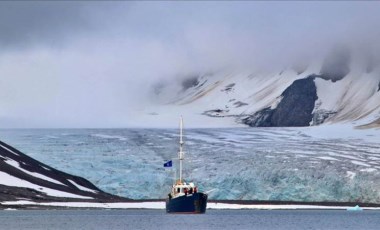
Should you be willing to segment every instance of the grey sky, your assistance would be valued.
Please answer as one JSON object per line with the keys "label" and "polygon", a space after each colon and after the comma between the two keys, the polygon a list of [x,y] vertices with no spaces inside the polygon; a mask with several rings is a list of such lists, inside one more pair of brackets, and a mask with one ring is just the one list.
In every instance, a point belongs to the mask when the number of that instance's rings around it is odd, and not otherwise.
{"label": "grey sky", "polygon": [[377,49],[380,32],[380,2],[199,2],[86,2],[57,2],[0,2],[0,127],[129,127],[128,118],[131,110],[140,109],[147,105],[145,96],[151,84],[158,79],[188,74],[194,72],[211,71],[225,67],[246,68],[266,67],[273,68],[297,59],[317,55],[327,51],[331,45],[342,42],[361,46],[365,45],[369,49]]}

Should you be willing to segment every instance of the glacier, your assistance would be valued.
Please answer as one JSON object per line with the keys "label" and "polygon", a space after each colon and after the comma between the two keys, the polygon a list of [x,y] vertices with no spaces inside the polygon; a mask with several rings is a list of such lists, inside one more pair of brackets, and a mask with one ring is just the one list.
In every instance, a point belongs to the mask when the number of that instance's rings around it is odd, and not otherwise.
{"label": "glacier", "polygon": [[[326,126],[295,128],[227,128],[185,129],[186,145],[185,178],[196,181],[202,191],[210,191],[210,199],[268,200],[369,202],[380,203],[380,142],[378,130],[356,130],[348,126]],[[174,169],[163,168],[164,161],[177,158],[178,144],[178,131],[174,129],[13,129],[0,131],[0,139],[12,145],[32,157],[60,170],[84,177],[106,192],[135,199],[158,199],[166,197],[176,173]]]}

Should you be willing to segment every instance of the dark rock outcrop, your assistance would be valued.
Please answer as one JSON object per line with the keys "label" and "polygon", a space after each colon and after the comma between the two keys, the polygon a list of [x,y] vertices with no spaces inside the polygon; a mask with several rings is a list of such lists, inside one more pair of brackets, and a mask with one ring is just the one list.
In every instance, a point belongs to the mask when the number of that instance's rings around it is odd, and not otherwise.
{"label": "dark rock outcrop", "polygon": [[212,110],[208,110],[203,112],[202,114],[210,117],[222,117],[226,116],[226,115],[229,111],[230,110],[214,109]]}
{"label": "dark rock outcrop", "polygon": [[238,101],[236,102],[233,103],[233,104],[235,107],[236,108],[249,105],[249,104],[244,102]]}
{"label": "dark rock outcrop", "polygon": [[233,91],[234,88],[233,88],[235,85],[235,83],[232,83],[226,86],[225,87],[225,88],[220,91],[228,93],[232,91]]}
{"label": "dark rock outcrop", "polygon": [[[14,181],[1,181],[5,178],[0,178],[0,201],[5,201],[20,200],[20,199],[38,202],[62,201],[110,202],[125,201],[130,200],[109,194],[102,191],[90,182],[84,178],[68,174],[55,169],[36,160],[26,155],[14,148],[0,141],[0,172],[7,177],[14,178]],[[61,194],[68,194],[67,196]]]}
{"label": "dark rock outcrop", "polygon": [[308,78],[296,80],[281,94],[282,99],[276,108],[272,109],[269,107],[265,108],[242,120],[247,125],[258,127],[282,127],[291,126],[289,127],[298,126],[309,126],[313,116],[312,112],[316,101],[318,97],[317,96],[316,88],[314,80],[316,76],[309,76]]}
{"label": "dark rock outcrop", "polygon": [[276,126],[272,123],[271,119],[274,112],[274,110],[269,107],[261,110],[247,117],[242,120],[243,123],[248,125],[252,127],[267,127]]}
{"label": "dark rock outcrop", "polygon": [[199,83],[198,76],[192,76],[188,77],[184,80],[182,82],[182,88],[184,91],[190,88],[197,86]]}
{"label": "dark rock outcrop", "polygon": [[335,82],[344,78],[350,71],[350,59],[351,61],[350,51],[345,47],[336,47],[325,59],[320,72],[320,77],[326,80],[330,80],[334,82]]}

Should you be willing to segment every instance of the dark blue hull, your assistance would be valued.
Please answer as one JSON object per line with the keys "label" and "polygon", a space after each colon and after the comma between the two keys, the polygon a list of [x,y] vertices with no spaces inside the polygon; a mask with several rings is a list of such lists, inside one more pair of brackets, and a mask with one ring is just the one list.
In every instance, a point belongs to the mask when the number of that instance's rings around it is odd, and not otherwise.
{"label": "dark blue hull", "polygon": [[190,195],[184,196],[182,196],[166,200],[166,212],[169,213],[205,213],[206,209],[207,201],[207,195],[203,193],[195,193]]}

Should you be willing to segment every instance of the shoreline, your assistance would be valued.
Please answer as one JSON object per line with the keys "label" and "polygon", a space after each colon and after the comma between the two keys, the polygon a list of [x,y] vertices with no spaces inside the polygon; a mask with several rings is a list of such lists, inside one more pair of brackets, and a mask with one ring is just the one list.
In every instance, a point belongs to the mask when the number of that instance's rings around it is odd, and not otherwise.
{"label": "shoreline", "polygon": [[[239,200],[210,200],[207,204],[207,210],[245,210],[249,209],[254,210],[346,210],[358,204],[363,210],[380,210],[380,204],[343,202],[302,202],[280,201],[269,201]],[[97,210],[109,209],[124,210],[138,210],[142,209],[163,210],[165,209],[165,201],[161,199],[151,199],[149,200],[133,200],[126,202],[106,202],[102,203],[96,202],[36,202],[24,200],[14,201],[4,201],[0,203],[0,210],[51,210],[53,209],[57,210],[86,210],[90,209]]]}

